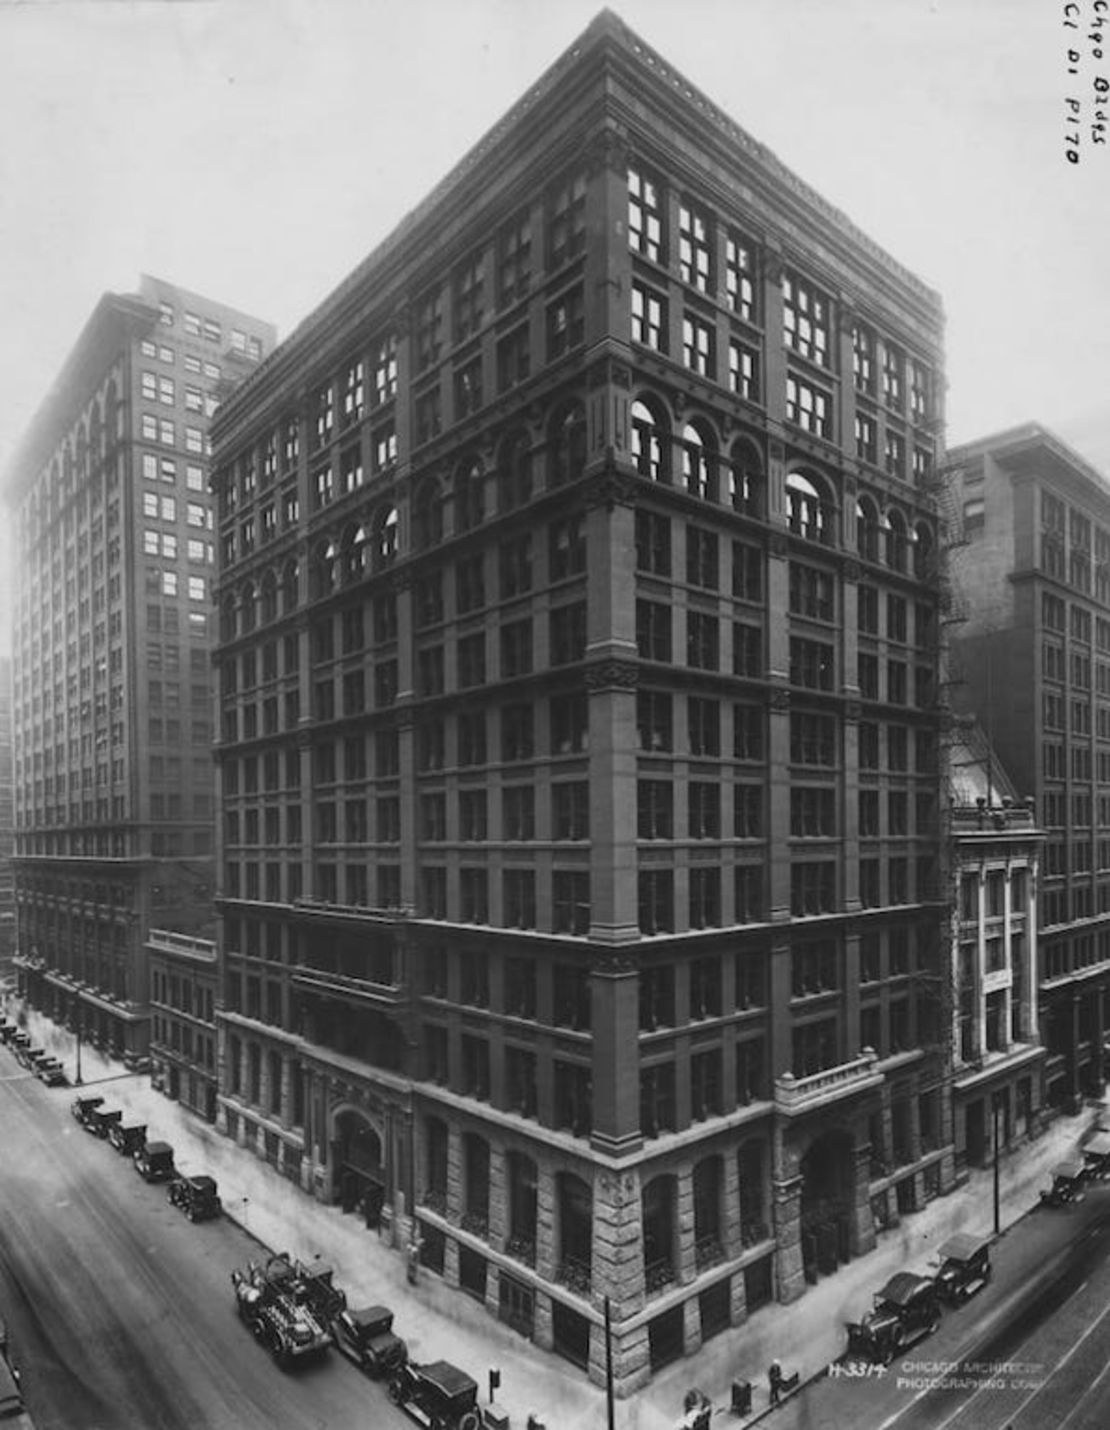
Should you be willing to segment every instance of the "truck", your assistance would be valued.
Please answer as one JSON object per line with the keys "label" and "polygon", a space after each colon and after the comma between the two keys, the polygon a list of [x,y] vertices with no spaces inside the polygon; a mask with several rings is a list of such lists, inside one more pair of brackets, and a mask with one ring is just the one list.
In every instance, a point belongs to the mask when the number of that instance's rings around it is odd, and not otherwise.
{"label": "truck", "polygon": [[264,1266],[266,1278],[311,1308],[315,1316],[325,1325],[329,1324],[347,1308],[347,1295],[334,1284],[334,1273],[332,1267],[319,1261],[310,1266],[291,1257],[287,1251],[270,1255]]}
{"label": "truck", "polygon": [[[283,1274],[283,1269],[291,1269],[286,1257],[271,1257],[267,1263],[248,1262],[246,1268],[233,1270],[231,1274],[239,1316],[259,1343],[270,1351],[276,1363],[283,1369],[324,1357],[331,1343],[331,1334],[310,1303],[303,1278]],[[283,1263],[275,1276],[268,1269],[274,1261]]]}

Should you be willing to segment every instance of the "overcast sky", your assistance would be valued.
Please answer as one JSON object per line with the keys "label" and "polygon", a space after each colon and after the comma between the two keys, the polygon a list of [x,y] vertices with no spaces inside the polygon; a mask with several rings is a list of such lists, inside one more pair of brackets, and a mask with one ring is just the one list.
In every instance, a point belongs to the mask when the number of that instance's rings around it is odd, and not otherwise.
{"label": "overcast sky", "polygon": [[[274,321],[284,337],[446,172],[590,22],[598,0],[0,0],[0,465],[2,469],[102,292],[131,290],[149,272]],[[1110,144],[1092,145],[1093,78],[1110,67],[1094,59],[1084,30],[1067,31],[1064,0],[617,0],[612,8],[671,65],[943,296],[948,320],[949,442],[958,442],[1026,420],[1041,420],[1110,473]],[[1071,98],[1083,106],[1078,165],[1067,161]],[[1094,0],[1076,0],[1082,21],[1093,18]],[[1069,45],[1084,56],[1069,75]]]}

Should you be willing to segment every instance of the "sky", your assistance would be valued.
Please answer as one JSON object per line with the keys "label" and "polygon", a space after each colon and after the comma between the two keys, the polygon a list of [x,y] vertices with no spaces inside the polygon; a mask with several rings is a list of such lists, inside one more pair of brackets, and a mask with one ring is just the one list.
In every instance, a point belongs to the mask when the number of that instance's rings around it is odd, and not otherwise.
{"label": "sky", "polygon": [[[131,292],[147,272],[274,322],[284,338],[482,136],[592,20],[601,0],[0,0],[0,473],[104,291]],[[1110,475],[1110,127],[1095,144],[1096,80],[1110,74],[1110,41],[1091,40],[1095,0],[634,0],[613,0],[612,8],[668,63],[911,270],[940,291],[947,315],[948,439],[950,445],[1027,421],[1043,422]]]}

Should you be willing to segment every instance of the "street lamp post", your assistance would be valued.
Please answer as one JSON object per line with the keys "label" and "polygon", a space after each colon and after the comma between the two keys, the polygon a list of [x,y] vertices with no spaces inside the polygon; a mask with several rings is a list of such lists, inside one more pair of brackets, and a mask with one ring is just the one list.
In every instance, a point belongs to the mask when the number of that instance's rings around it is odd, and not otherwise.
{"label": "street lamp post", "polygon": [[75,1085],[80,1086],[82,1082],[81,1059],[81,1030],[80,1017],[78,1016],[76,1027],[76,1054]]}
{"label": "street lamp post", "polygon": [[1000,1233],[1000,1161],[999,1128],[1000,1101],[999,1094],[995,1092],[992,1098],[993,1128],[993,1194],[994,1232],[997,1237]]}

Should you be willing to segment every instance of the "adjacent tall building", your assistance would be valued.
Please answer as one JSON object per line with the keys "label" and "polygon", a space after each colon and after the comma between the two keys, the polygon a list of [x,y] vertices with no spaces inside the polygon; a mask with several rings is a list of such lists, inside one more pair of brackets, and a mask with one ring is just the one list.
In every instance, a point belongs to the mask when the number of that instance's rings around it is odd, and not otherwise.
{"label": "adjacent tall building", "polygon": [[949,490],[964,544],[953,553],[953,575],[963,617],[953,629],[958,699],[977,712],[1022,795],[1032,797],[1045,840],[1039,882],[1039,1019],[1046,1049],[1045,1080],[1048,1104],[1073,1109],[1084,1095],[1100,1095],[1105,1084],[1105,1048],[1110,987],[1110,487],[1105,476],[1043,427],[1029,424],[955,448],[950,454]]}
{"label": "adjacent tall building", "polygon": [[606,12],[219,412],[214,429],[219,559],[221,1126],[321,1196],[360,1205],[436,1272],[518,1329],[603,1377],[605,1301],[620,1389],[873,1245],[877,1230],[952,1185],[945,846],[940,823],[939,528],[934,479],[944,388],[939,299]]}
{"label": "adjacent tall building", "polygon": [[12,960],[15,949],[15,902],[12,858],[14,847],[14,816],[11,682],[11,660],[6,656],[0,656],[0,983],[14,982]]}
{"label": "adjacent tall building", "polygon": [[34,1004],[132,1065],[148,1054],[149,994],[144,938],[151,922],[192,933],[212,929],[213,820],[211,650],[215,527],[208,481],[209,423],[220,397],[259,362],[275,343],[273,326],[158,280],[143,277],[137,294],[103,296],[4,475],[4,495],[13,519],[18,568],[13,590],[14,859],[20,992]]}

